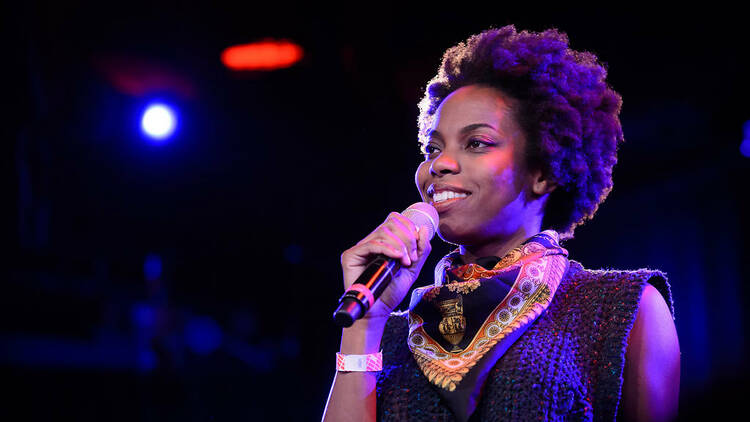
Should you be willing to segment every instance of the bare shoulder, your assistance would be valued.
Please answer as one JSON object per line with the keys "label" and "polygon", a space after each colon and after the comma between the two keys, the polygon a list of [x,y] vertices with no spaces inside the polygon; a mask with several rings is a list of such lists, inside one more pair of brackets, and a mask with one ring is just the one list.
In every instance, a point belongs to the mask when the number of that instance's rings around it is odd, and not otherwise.
{"label": "bare shoulder", "polygon": [[641,295],[638,311],[631,335],[647,330],[650,335],[655,337],[640,339],[650,341],[649,345],[658,346],[670,346],[674,340],[676,346],[677,337],[674,323],[670,309],[661,293],[656,288],[647,283]]}
{"label": "bare shoulder", "polygon": [[625,420],[652,421],[668,421],[676,418],[679,392],[680,364],[680,354],[679,343],[675,326],[669,307],[659,291],[647,283],[640,298],[637,316],[628,338],[622,395],[622,409]]}

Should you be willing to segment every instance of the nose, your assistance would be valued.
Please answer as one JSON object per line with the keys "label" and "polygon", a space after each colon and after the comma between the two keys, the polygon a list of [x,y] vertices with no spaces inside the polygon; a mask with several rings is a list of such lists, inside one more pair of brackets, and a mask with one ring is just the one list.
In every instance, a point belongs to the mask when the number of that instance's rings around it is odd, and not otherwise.
{"label": "nose", "polygon": [[439,175],[443,175],[453,173],[457,173],[461,170],[458,162],[455,157],[449,154],[444,151],[436,158],[432,162],[430,169],[430,173],[435,176]]}

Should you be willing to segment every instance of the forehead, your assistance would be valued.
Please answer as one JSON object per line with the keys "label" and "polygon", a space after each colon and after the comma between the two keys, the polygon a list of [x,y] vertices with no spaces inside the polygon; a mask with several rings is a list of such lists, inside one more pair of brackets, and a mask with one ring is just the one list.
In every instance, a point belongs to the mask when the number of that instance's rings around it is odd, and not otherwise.
{"label": "forehead", "polygon": [[477,123],[487,123],[497,128],[502,132],[514,132],[517,128],[511,110],[513,100],[495,88],[481,85],[471,85],[460,88],[449,95],[444,99],[436,111],[432,126],[428,133],[436,130],[443,134],[448,134],[459,130],[466,125]]}

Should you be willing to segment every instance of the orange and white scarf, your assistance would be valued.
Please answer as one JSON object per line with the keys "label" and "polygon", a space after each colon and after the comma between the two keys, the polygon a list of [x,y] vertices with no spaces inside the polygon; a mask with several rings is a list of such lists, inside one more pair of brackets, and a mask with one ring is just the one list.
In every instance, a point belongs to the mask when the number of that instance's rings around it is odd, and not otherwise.
{"label": "orange and white scarf", "polygon": [[545,230],[530,238],[504,256],[489,270],[477,264],[462,264],[457,250],[444,257],[436,267],[434,284],[414,290],[409,308],[409,325],[408,346],[423,373],[438,389],[460,421],[467,420],[478,404],[482,385],[489,371],[503,354],[548,307],[561,280],[569,267],[567,250],[559,246],[559,234],[553,230]]}

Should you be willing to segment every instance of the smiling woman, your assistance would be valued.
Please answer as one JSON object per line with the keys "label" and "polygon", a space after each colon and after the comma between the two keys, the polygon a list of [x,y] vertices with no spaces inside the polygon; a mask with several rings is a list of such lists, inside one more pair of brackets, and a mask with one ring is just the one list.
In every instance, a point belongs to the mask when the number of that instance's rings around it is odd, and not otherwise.
{"label": "smiling woman", "polygon": [[[512,100],[496,88],[480,85],[470,85],[458,89],[446,97],[436,112],[435,127],[429,131],[429,139],[424,146],[425,160],[419,167],[416,174],[417,185],[424,201],[432,203],[440,214],[440,235],[445,241],[462,246],[462,255],[472,262],[478,257],[490,255],[504,256],[510,249],[538,232],[545,202],[554,185],[543,179],[534,184],[526,172],[523,153],[527,142],[512,112]],[[465,197],[441,201],[443,193],[459,192]],[[497,245],[498,240],[506,245]],[[531,185],[530,191],[524,188]]]}
{"label": "smiling woman", "polygon": [[[644,269],[632,271],[590,270],[569,257],[560,242],[572,238],[575,228],[591,218],[612,188],[612,171],[623,136],[619,121],[621,97],[606,84],[606,70],[593,54],[569,49],[567,36],[554,29],[535,34],[508,26],[483,32],[446,51],[437,75],[429,82],[420,106],[419,137],[424,157],[414,176],[421,198],[435,207],[440,217],[438,232],[443,240],[458,247],[438,263],[433,284],[414,290],[407,312],[392,313],[416,279],[432,247],[423,232],[399,213],[391,213],[385,222],[341,256],[345,288],[350,288],[374,254],[382,254],[401,261],[402,268],[367,315],[342,332],[340,361],[323,418],[330,420],[612,420],[619,417],[631,420],[670,420],[676,416],[679,379],[679,348],[674,325],[670,287],[663,272]],[[344,364],[358,360],[372,364],[359,367]]]}

